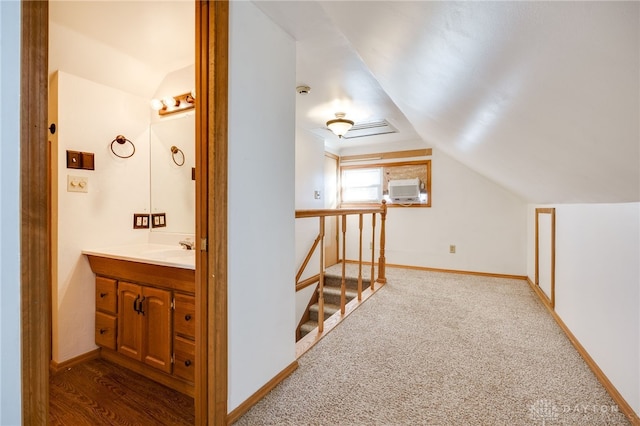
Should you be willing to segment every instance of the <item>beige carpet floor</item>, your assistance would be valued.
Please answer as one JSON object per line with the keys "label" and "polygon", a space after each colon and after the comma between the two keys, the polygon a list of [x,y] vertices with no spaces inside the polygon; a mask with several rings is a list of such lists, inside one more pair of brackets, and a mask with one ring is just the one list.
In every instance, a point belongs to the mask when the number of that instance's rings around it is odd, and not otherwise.
{"label": "beige carpet floor", "polygon": [[625,425],[629,423],[526,283],[518,280],[388,268],[388,284],[355,311],[333,331],[299,359],[299,368],[234,424],[241,425]]}

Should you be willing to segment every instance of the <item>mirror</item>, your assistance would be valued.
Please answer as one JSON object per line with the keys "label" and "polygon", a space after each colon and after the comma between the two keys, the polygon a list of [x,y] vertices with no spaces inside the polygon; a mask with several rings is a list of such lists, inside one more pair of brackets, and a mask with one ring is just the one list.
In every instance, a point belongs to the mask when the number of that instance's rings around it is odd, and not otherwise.
{"label": "mirror", "polygon": [[195,114],[191,112],[174,117],[169,117],[150,124],[150,184],[151,214],[165,213],[164,226],[162,226],[162,220],[156,224],[152,215],[152,232],[195,234],[195,181],[192,177],[192,171],[195,166]]}

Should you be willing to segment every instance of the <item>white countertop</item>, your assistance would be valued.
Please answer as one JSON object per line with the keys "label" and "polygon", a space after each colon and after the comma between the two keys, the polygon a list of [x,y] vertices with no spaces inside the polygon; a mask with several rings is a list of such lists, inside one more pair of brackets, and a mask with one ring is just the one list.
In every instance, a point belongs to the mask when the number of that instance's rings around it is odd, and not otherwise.
{"label": "white countertop", "polygon": [[82,250],[83,254],[129,261],[139,262],[164,266],[195,270],[195,254],[196,250],[187,250],[178,245],[171,245],[147,243],[141,243]]}

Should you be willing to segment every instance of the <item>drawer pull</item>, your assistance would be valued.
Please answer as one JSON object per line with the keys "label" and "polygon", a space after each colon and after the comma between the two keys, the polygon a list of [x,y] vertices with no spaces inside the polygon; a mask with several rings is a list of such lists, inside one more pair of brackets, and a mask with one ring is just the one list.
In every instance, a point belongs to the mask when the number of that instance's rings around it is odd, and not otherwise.
{"label": "drawer pull", "polygon": [[186,360],[184,363],[186,367],[189,367],[191,365],[191,361],[190,360]]}
{"label": "drawer pull", "polygon": [[100,296],[102,298],[106,297],[108,294],[109,293],[100,293],[99,297]]}
{"label": "drawer pull", "polygon": [[99,331],[99,332],[101,335],[106,333],[109,330],[107,329],[101,328]]}
{"label": "drawer pull", "polygon": [[186,321],[190,321],[191,319],[192,318],[190,314],[186,314],[188,315],[184,315],[186,316],[184,317]]}

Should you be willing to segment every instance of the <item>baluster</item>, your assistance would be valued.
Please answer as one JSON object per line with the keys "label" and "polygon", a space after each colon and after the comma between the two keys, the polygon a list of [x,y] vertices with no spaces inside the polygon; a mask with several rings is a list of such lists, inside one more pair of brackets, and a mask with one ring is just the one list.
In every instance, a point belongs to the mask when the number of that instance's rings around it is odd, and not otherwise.
{"label": "baluster", "polygon": [[346,298],[346,222],[346,215],[342,215],[342,251],[343,255],[342,268],[341,295],[340,309],[343,316],[345,314]]}
{"label": "baluster", "polygon": [[382,200],[381,224],[380,239],[380,255],[378,265],[378,277],[377,282],[384,284],[386,283],[386,273],[385,269],[386,263],[385,253],[386,237],[386,225],[385,227],[387,210],[386,200]]}
{"label": "baluster", "polygon": [[318,333],[322,333],[324,329],[324,278],[325,274],[324,257],[324,247],[325,225],[325,216],[320,216],[319,220],[320,220],[319,224],[320,232],[319,230],[320,238],[320,273],[318,291],[319,291],[318,300],[319,309],[318,314]]}
{"label": "baluster", "polygon": [[372,213],[372,237],[371,260],[371,277],[370,286],[371,290],[374,290],[375,276],[374,265],[375,267],[375,231],[376,213]]}
{"label": "baluster", "polygon": [[359,216],[359,245],[358,278],[358,285],[357,289],[358,293],[358,301],[362,301],[362,244],[363,216],[362,212]]}

